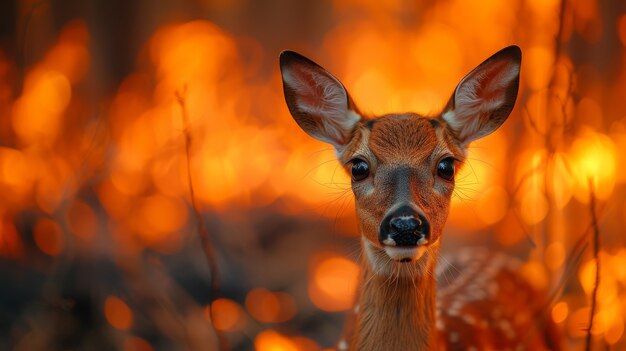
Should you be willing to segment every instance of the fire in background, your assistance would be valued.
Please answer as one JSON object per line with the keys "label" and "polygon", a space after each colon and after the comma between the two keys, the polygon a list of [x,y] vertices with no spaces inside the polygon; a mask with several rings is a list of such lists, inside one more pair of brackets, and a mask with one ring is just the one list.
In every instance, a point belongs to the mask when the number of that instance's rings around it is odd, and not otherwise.
{"label": "fire in background", "polygon": [[[410,111],[437,113],[462,75],[500,47],[516,42],[524,51],[520,95],[515,111],[500,131],[475,144],[458,182],[443,251],[452,255],[456,246],[485,245],[515,254],[526,261],[521,272],[536,287],[562,291],[549,307],[570,348],[583,347],[596,271],[590,248],[591,195],[595,200],[602,245],[599,256],[601,275],[593,330],[594,344],[625,348],[626,250],[622,230],[626,224],[624,153],[626,141],[626,4],[593,0],[480,2],[462,0],[438,1],[223,1],[143,2],[77,1],[4,1],[0,9],[0,277],[7,287],[0,292],[0,346],[18,350],[107,347],[126,350],[213,349],[216,328],[236,350],[319,350],[332,346],[340,334],[344,311],[350,308],[359,270],[357,233],[348,178],[338,166],[331,149],[306,137],[291,120],[283,100],[276,57],[282,48],[304,51],[342,79],[363,111],[374,113]],[[189,191],[189,174],[215,252],[221,282],[219,296],[211,296],[209,269],[198,236]],[[192,141],[187,155],[185,137]]]}

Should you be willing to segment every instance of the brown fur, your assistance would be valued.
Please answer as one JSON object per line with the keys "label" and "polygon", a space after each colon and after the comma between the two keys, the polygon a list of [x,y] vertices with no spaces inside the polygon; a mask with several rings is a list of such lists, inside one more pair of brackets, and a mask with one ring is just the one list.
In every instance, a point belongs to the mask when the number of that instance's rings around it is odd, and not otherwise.
{"label": "brown fur", "polygon": [[[431,123],[429,119],[413,114],[393,114],[380,117],[371,127],[361,126],[342,156],[342,161],[346,163],[355,157],[366,159],[371,166],[371,177],[364,182],[352,184],[356,199],[356,210],[362,233],[379,261],[387,265],[391,275],[377,274],[366,257],[363,262],[364,270],[358,301],[360,312],[355,322],[354,333],[350,338],[350,350],[419,350],[436,349],[437,339],[435,331],[435,286],[434,271],[439,249],[439,239],[448,213],[449,203],[454,183],[436,177],[436,167],[439,160],[451,156],[460,160],[465,159],[461,150],[450,142],[453,138],[443,123]],[[408,263],[399,263],[388,259],[378,241],[378,226],[389,209],[399,202],[414,202],[429,220],[431,227],[431,246],[419,261]],[[407,187],[407,194],[400,200],[397,193],[398,183]],[[404,180],[395,178],[399,169],[407,169]]]}
{"label": "brown fur", "polygon": [[[537,294],[497,258],[481,266],[470,259],[460,261],[459,267],[467,270],[449,285],[437,300],[435,272],[442,231],[448,215],[454,182],[437,175],[439,161],[452,157],[458,170],[465,161],[467,144],[492,132],[507,119],[517,96],[522,51],[513,45],[493,55],[464,78],[458,86],[443,113],[435,118],[428,118],[411,113],[385,115],[371,119],[359,118],[358,110],[339,81],[318,65],[298,54],[291,52],[281,53],[281,68],[287,104],[295,120],[311,136],[333,144],[340,160],[348,173],[355,159],[365,160],[369,166],[369,174],[352,183],[360,232],[362,236],[363,274],[358,296],[357,309],[340,348],[363,351],[389,350],[478,349],[503,349],[519,347],[533,349],[558,348],[558,339],[551,333],[538,333],[536,324]],[[378,238],[384,218],[396,215],[399,207],[408,207],[429,224],[430,232],[412,247],[395,248],[396,242]],[[527,308],[526,318],[519,318],[520,307]],[[441,303],[442,308],[437,310],[436,302]]]}
{"label": "brown fur", "polygon": [[[373,244],[377,244],[378,226],[387,211],[393,207],[399,200],[396,193],[399,182],[407,186],[411,195],[404,201],[414,202],[422,211],[431,224],[432,240],[435,241],[439,238],[447,217],[450,199],[455,182],[444,181],[436,176],[437,162],[446,157],[453,157],[459,161],[456,166],[460,167],[465,157],[460,148],[454,144],[452,135],[443,122],[438,126],[433,126],[429,118],[413,114],[393,114],[379,117],[370,130],[363,123],[358,129],[340,159],[349,172],[349,161],[356,157],[364,159],[369,162],[372,176],[363,182],[352,184],[356,200],[356,211],[363,235],[369,239]],[[408,177],[399,180],[394,177],[397,170],[402,167],[409,169]]]}
{"label": "brown fur", "polygon": [[[357,216],[364,242],[362,266],[364,270],[356,304],[359,308],[345,337],[351,350],[367,351],[386,350],[462,350],[474,345],[478,350],[487,349],[497,350],[521,346],[536,350],[558,349],[558,344],[550,345],[549,341],[555,339],[553,331],[547,338],[532,317],[543,300],[536,301],[537,293],[509,267],[503,267],[477,255],[452,260],[461,272],[457,280],[466,279],[456,288],[452,290],[454,279],[437,299],[435,269],[439,251],[441,232],[446,221],[453,184],[437,178],[435,174],[436,162],[448,154],[459,160],[456,166],[461,167],[465,156],[444,121],[437,119],[438,123],[431,123],[428,118],[412,115],[387,115],[379,118],[369,129],[364,125],[357,129],[353,140],[341,157],[345,164],[355,157],[367,159],[371,166],[371,177],[362,183],[353,183]],[[410,201],[414,201],[425,214],[431,224],[432,240],[427,252],[416,262],[402,263],[389,260],[378,242],[378,225],[388,210],[394,206],[396,184],[388,179],[400,167],[409,167],[411,178],[405,181],[410,184]],[[502,294],[484,297],[471,304],[460,304],[464,297],[490,290],[495,283]],[[377,274],[367,256],[365,239],[378,260],[389,267],[386,274]],[[515,318],[521,305],[529,307],[525,318]],[[461,305],[465,314],[460,311],[448,313],[447,307]],[[435,306],[437,300],[443,307],[437,319]],[[518,331],[514,338],[510,338],[509,326]],[[445,326],[443,330],[436,330],[437,321]],[[491,312],[495,310],[502,314],[494,318]],[[552,323],[546,322],[547,330],[553,330]],[[466,320],[476,320],[476,325],[470,325]]]}
{"label": "brown fur", "polygon": [[439,249],[433,249],[426,252],[422,265],[422,274],[414,273],[419,269],[402,263],[394,263],[398,273],[387,277],[373,273],[368,262],[363,262],[364,269],[358,301],[359,310],[353,335],[349,337],[351,350],[403,350],[410,351],[438,349],[438,342],[435,330],[435,307],[436,297],[435,293],[434,264]]}

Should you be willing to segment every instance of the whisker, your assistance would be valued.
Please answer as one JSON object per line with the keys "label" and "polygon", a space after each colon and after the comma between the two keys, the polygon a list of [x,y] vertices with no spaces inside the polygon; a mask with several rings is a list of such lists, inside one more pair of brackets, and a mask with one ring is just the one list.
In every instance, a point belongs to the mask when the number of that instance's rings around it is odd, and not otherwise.
{"label": "whisker", "polygon": [[308,177],[314,171],[318,169],[322,166],[331,162],[336,162],[338,161],[334,158],[324,161],[317,165],[313,167],[305,173],[302,177],[303,179]]}

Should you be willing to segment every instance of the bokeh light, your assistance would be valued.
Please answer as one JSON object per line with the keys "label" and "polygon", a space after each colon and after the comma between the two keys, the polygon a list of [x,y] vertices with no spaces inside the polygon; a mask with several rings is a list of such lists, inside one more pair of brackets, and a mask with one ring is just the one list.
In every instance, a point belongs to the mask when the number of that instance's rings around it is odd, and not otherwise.
{"label": "bokeh light", "polygon": [[133,321],[133,314],[130,308],[127,303],[118,297],[114,296],[108,296],[104,303],[104,314],[106,318],[110,325],[117,329],[123,330],[127,330],[132,327]]}
{"label": "bokeh light", "polygon": [[[522,259],[521,276],[535,288],[560,292],[546,311],[562,332],[567,350],[583,346],[598,265],[591,254],[592,210],[596,216],[600,239],[600,281],[592,334],[595,348],[626,349],[626,241],[621,233],[626,224],[626,107],[626,13],[619,2],[571,0],[563,8],[558,0],[483,1],[366,1],[344,0],[273,2],[261,6],[252,0],[224,1],[190,0],[157,5],[148,2],[109,5],[114,17],[96,6],[13,0],[1,5],[0,58],[0,276],[11,288],[0,308],[0,346],[8,341],[43,342],[57,335],[79,335],[84,350],[108,341],[111,349],[150,351],[159,349],[212,347],[221,331],[234,350],[319,351],[333,346],[338,339],[345,311],[352,309],[360,280],[359,235],[348,173],[336,162],[333,148],[310,138],[294,123],[285,105],[277,60],[280,50],[293,48],[320,63],[340,79],[361,111],[368,115],[410,111],[433,116],[440,112],[465,74],[496,50],[515,43],[524,51],[519,93],[513,113],[498,131],[471,144],[466,163],[455,178],[456,186],[442,242],[443,253],[474,245],[507,252]],[[215,251],[212,258],[197,233],[204,233]],[[207,262],[217,261],[218,277],[211,276]],[[95,324],[80,330],[86,317]],[[220,290],[211,289],[216,277]]]}
{"label": "bokeh light", "polygon": [[327,254],[321,253],[318,257],[313,259],[310,272],[311,278],[308,288],[308,292],[312,302],[318,307],[327,311],[342,311],[351,308],[354,301],[360,270],[358,265],[348,259],[328,253]]}

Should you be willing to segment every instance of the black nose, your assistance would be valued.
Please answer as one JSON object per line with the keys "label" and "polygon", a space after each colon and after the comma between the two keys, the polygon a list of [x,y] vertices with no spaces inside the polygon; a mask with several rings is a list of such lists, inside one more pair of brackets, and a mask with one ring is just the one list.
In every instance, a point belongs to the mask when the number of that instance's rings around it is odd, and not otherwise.
{"label": "black nose", "polygon": [[402,233],[408,233],[408,234],[416,232],[420,225],[420,221],[416,218],[412,216],[403,216],[401,217],[395,217],[390,220],[390,226],[396,231]]}
{"label": "black nose", "polygon": [[385,245],[406,246],[415,246],[422,243],[424,239],[429,241],[430,235],[430,227],[426,217],[409,206],[402,206],[385,217],[382,222],[379,229],[379,239],[381,243]]}

